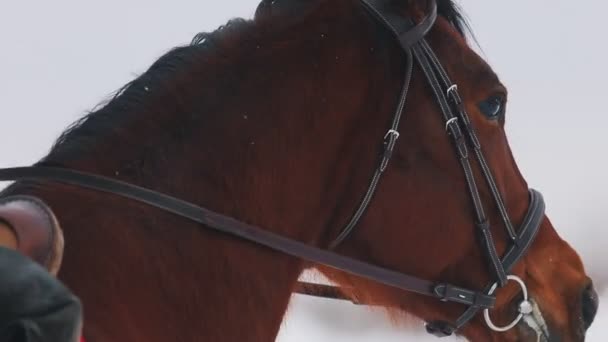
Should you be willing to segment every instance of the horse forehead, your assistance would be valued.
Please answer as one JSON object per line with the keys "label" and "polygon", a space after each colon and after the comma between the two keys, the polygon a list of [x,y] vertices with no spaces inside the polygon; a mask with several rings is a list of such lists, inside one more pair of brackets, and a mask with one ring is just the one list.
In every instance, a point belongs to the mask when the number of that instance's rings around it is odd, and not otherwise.
{"label": "horse forehead", "polygon": [[[489,64],[472,48],[464,37],[444,18],[441,17],[437,19],[435,28],[430,32],[428,37],[429,43],[437,55],[443,66],[453,79],[454,81],[462,83],[463,79],[470,80],[475,85],[483,84],[488,85],[500,82],[499,78]],[[459,84],[459,89],[466,84]]]}

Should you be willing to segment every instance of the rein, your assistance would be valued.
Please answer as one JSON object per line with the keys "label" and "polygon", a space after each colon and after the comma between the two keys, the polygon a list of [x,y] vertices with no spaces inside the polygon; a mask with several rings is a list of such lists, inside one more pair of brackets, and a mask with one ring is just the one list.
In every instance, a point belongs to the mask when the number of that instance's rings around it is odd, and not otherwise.
{"label": "rein", "polygon": [[17,179],[24,180],[42,180],[59,182],[105,192],[141,202],[191,220],[220,232],[230,234],[270,248],[276,251],[315,263],[324,265],[404,290],[411,291],[446,301],[452,301],[470,305],[478,305],[484,308],[493,308],[495,297],[443,283],[435,283],[412,276],[406,275],[347,257],[293,240],[190,203],[167,195],[131,184],[101,176],[65,169],[45,167],[23,167],[19,168],[0,169],[0,180],[4,181]]}
{"label": "rein", "polygon": [[[427,322],[427,331],[437,336],[449,336],[470,321],[480,310],[484,310],[487,325],[494,330],[502,331],[490,321],[488,311],[495,306],[496,298],[493,294],[497,287],[504,287],[508,280],[519,280],[516,276],[508,275],[515,263],[519,261],[534,240],[544,216],[545,207],[542,195],[533,189],[529,190],[529,208],[517,233],[514,229],[497,186],[481,150],[481,146],[466,112],[456,86],[450,80],[446,72],[424,38],[437,19],[437,6],[434,0],[429,1],[428,15],[416,25],[410,18],[399,15],[390,6],[390,0],[359,0],[369,13],[398,39],[407,59],[406,75],[397,108],[383,142],[384,147],[377,168],[359,205],[346,226],[331,244],[329,251],[299,242],[165,194],[114,179],[69,169],[37,166],[0,169],[0,181],[27,180],[52,181],[112,194],[143,203],[194,221],[210,229],[233,236],[312,263],[320,264],[402,290],[413,292],[447,302],[461,303],[469,307],[453,324],[440,321]],[[344,241],[355,228],[372,200],[381,176],[387,167],[399,136],[398,129],[412,76],[414,61],[421,67],[434,93],[446,123],[445,129],[451,137],[466,179],[469,192],[473,202],[477,227],[493,273],[497,281],[488,285],[482,290],[473,290],[446,283],[426,280],[337,254],[331,250]],[[512,244],[502,257],[498,256],[469,159],[469,147],[471,147],[498,208]],[[316,284],[298,283],[295,292],[329,298],[348,299],[336,287]],[[510,328],[523,319],[521,313]],[[522,288],[525,292],[525,285],[521,282]]]}

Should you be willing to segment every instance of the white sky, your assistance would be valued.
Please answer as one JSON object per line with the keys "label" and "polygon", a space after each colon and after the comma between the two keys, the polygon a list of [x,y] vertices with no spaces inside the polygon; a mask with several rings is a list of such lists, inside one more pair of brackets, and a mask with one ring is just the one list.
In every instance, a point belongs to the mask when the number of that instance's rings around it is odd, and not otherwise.
{"label": "white sky", "polygon": [[[461,0],[486,57],[510,90],[508,131],[516,158],[529,183],[543,192],[547,200],[548,212],[558,230],[582,255],[590,272],[603,290],[608,283],[608,273],[604,267],[608,252],[608,233],[601,218],[608,205],[607,157],[605,151],[608,120],[605,103],[608,53],[602,20],[607,8],[600,0],[568,1],[502,1]],[[57,0],[53,1],[4,1],[0,7],[0,123],[0,167],[30,164],[45,154],[57,135],[70,123],[150,65],[159,56],[170,48],[187,42],[199,31],[214,29],[232,16],[252,16],[257,0],[212,1],[208,0],[132,1],[107,0],[95,2]],[[402,328],[391,328],[381,315],[350,305],[296,297],[277,341],[282,342],[311,341],[400,341],[407,340],[426,341],[426,337],[409,335]],[[590,332],[588,341],[603,341],[599,326],[608,323],[602,305],[598,320]]]}

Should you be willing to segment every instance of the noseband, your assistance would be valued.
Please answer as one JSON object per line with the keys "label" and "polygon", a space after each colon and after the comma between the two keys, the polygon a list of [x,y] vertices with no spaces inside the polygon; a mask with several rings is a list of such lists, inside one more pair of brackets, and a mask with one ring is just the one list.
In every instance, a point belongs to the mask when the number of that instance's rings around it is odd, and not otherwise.
{"label": "noseband", "polygon": [[[437,336],[448,336],[462,327],[483,309],[488,326],[495,331],[505,331],[513,327],[526,315],[530,313],[525,285],[519,278],[508,274],[530,246],[538,231],[544,216],[544,202],[541,194],[533,189],[529,190],[529,207],[522,224],[517,231],[513,226],[498,188],[482,152],[480,144],[457,89],[424,37],[434,24],[437,17],[437,6],[434,0],[429,1],[429,14],[417,24],[410,18],[399,15],[390,5],[390,0],[360,0],[364,7],[386,28],[397,38],[405,54],[407,66],[399,102],[390,127],[384,137],[383,150],[378,166],[358,207],[346,226],[331,244],[329,249],[334,249],[347,238],[357,225],[370,203],[381,177],[388,165],[399,135],[398,129],[412,76],[415,61],[422,70],[433,91],[445,121],[445,128],[452,141],[464,173],[475,211],[475,223],[495,281],[480,291],[463,288],[446,283],[434,282],[390,270],[340,255],[334,252],[307,245],[182,200],[142,187],[97,175],[66,169],[40,166],[0,169],[0,181],[19,180],[47,180],[73,185],[113,194],[144,203],[189,219],[211,229],[245,239],[295,257],[330,267],[400,289],[436,298],[442,301],[459,303],[469,306],[453,324],[440,321],[427,322],[427,331]],[[502,258],[498,254],[471,165],[472,154],[477,161],[499,211],[511,244]],[[508,280],[517,280],[526,295],[520,307],[520,314],[514,322],[506,327],[497,327],[491,322],[489,311],[495,304],[494,292],[507,284]]]}

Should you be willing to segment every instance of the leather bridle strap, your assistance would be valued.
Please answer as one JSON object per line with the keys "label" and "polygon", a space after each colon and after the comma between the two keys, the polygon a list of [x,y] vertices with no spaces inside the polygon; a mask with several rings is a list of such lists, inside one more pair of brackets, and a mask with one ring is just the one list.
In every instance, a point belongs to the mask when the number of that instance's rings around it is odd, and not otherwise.
{"label": "leather bridle strap", "polygon": [[[501,262],[503,267],[507,273],[511,271],[513,267],[523,256],[535,239],[544,218],[545,208],[545,203],[542,194],[534,189],[529,189],[530,196],[528,210],[523,220],[518,234],[515,241],[504,255]],[[428,322],[426,326],[428,332],[436,336],[441,337],[449,336],[469,322],[482,308],[474,306],[470,306],[465,311],[453,324],[441,321],[436,321]],[[488,293],[493,284],[488,284],[482,292]]]}
{"label": "leather bridle strap", "polygon": [[458,118],[464,127],[465,132],[474,151],[482,170],[487,183],[491,190],[494,199],[497,205],[507,232],[512,240],[516,240],[516,234],[499,190],[494,179],[481,149],[481,145],[467,113],[465,109],[456,84],[452,82],[435,54],[427,42],[423,39],[420,44],[425,53],[431,60],[436,70],[439,75],[443,85],[447,91],[447,95],[450,99],[455,107],[459,116]]}
{"label": "leather bridle strap", "polygon": [[[484,176],[503,219],[508,233],[514,243],[511,248],[520,248],[520,243],[524,242],[525,248],[529,246],[529,241],[519,241],[516,236],[500,193],[498,190],[491,172],[481,150],[480,144],[460,98],[457,88],[449,79],[443,67],[432,50],[424,39],[412,46],[414,56],[424,73],[433,91],[446,123],[446,128],[454,143],[464,173],[476,216],[476,222],[483,246],[498,284],[501,288],[507,284],[507,271],[499,257],[491,231],[489,220],[485,212],[469,158],[468,146],[472,146]],[[436,335],[444,336],[449,335],[472,318],[480,310],[471,306],[457,321],[454,327],[444,322],[432,322],[427,325],[427,330]],[[534,205],[530,209],[539,210]],[[522,231],[527,231],[528,227],[523,227]],[[462,127],[464,125],[465,137]],[[539,225],[533,229],[537,230]],[[458,116],[454,115],[455,111]],[[540,225],[540,221],[536,222]]]}
{"label": "leather bridle strap", "polygon": [[403,290],[409,291],[446,301],[488,308],[493,308],[496,297],[475,291],[444,283],[437,283],[404,274],[347,257],[293,240],[245,223],[188,202],[142,187],[101,176],[68,169],[49,167],[35,166],[28,167],[0,169],[0,181],[24,180],[45,181],[53,181],[109,193],[140,202],[192,220],[217,231],[235,236],[267,247],[274,250],[311,262],[323,265]]}
{"label": "leather bridle strap", "polygon": [[[515,264],[521,259],[534,240],[541,224],[545,210],[545,204],[541,193],[532,189],[529,191],[530,197],[529,209],[522,222],[520,231],[516,237],[515,242],[507,251],[501,261],[506,272],[510,272]],[[332,299],[349,301],[358,305],[376,305],[372,302],[359,301],[357,298],[351,298],[344,295],[337,286],[299,282],[294,292],[306,295]],[[469,306],[463,314],[452,324],[442,321],[431,321],[426,324],[427,331],[432,334],[439,337],[449,336],[469,322],[483,307]],[[487,293],[493,284],[488,284],[482,292]],[[438,287],[437,290],[448,290]]]}
{"label": "leather bridle strap", "polygon": [[[501,195],[484,156],[478,139],[466,112],[456,86],[450,80],[438,59],[423,37],[432,26],[436,17],[436,1],[430,1],[430,14],[415,26],[410,18],[401,17],[389,8],[390,4],[389,0],[361,0],[366,8],[387,28],[397,37],[408,58],[414,57],[423,71],[435,95],[446,123],[446,129],[453,140],[465,177],[477,219],[476,224],[492,269],[501,287],[507,284],[507,275],[513,266],[523,255],[535,237],[544,215],[544,203],[541,194],[530,189],[530,207],[518,235],[514,229]],[[498,255],[490,228],[489,220],[485,212],[470,162],[467,140],[471,145],[499,211],[506,230],[513,243],[502,260]],[[452,327],[449,323],[435,321],[427,324],[427,330],[438,336],[448,336],[468,322],[481,308],[471,305]],[[341,234],[332,247],[344,240],[353,229],[362,212],[370,201],[364,201],[365,206],[360,206],[355,217]],[[332,297],[335,293],[319,287],[316,292],[310,293],[313,287],[309,286],[299,286],[300,293]],[[436,287],[437,291],[450,292],[449,288]],[[373,190],[379,181],[375,174]],[[489,284],[483,292],[488,292],[493,284]],[[412,74],[408,74],[408,84]]]}
{"label": "leather bridle strap", "polygon": [[[514,266],[523,256],[535,239],[544,217],[545,207],[545,203],[541,194],[536,191],[530,191],[530,202],[528,211],[522,223],[520,231],[513,245],[505,254],[502,260],[502,265],[507,272],[510,272]],[[477,314],[481,308],[469,307],[455,322],[454,330],[458,330]],[[491,283],[482,291],[486,294],[489,291],[492,285]]]}
{"label": "leather bridle strap", "polygon": [[462,167],[473,206],[476,216],[476,225],[483,242],[483,246],[490,261],[493,272],[498,279],[502,288],[507,282],[507,275],[500,261],[493,239],[488,218],[485,212],[478,187],[474,176],[473,169],[470,163],[468,149],[465,137],[457,120],[447,99],[447,94],[440,84],[435,75],[434,68],[441,68],[441,65],[432,65],[429,60],[428,54],[423,51],[420,45],[415,45],[413,48],[416,59],[427,78],[438,102],[445,121],[447,130],[453,141],[457,151],[459,161]]}
{"label": "leather bridle strap", "polygon": [[423,39],[426,34],[431,28],[435,22],[437,17],[437,6],[435,1],[430,1],[429,4],[428,14],[417,24],[410,20],[405,20],[388,9],[389,1],[385,0],[361,0],[362,4],[376,19],[381,21],[393,34],[399,41],[406,55],[406,65],[404,83],[400,95],[398,104],[390,128],[386,133],[384,137],[384,147],[380,162],[372,177],[367,190],[357,208],[347,224],[329,246],[330,249],[334,249],[342,243],[352,232],[367,209],[376,191],[378,184],[383,173],[386,169],[390,160],[397,140],[399,136],[399,125],[404,108],[411,81],[413,70],[413,56],[410,47],[414,44]]}
{"label": "leather bridle strap", "polygon": [[412,77],[413,69],[413,57],[410,50],[406,51],[407,61],[405,79],[400,96],[398,106],[394,115],[390,129],[386,133],[384,137],[384,143],[382,156],[378,166],[374,173],[367,190],[362,200],[357,209],[345,227],[329,246],[330,249],[334,249],[344,241],[351,233],[356,226],[367,209],[371,201],[376,190],[381,177],[388,165],[394,150],[399,134],[398,129]]}
{"label": "leather bridle strap", "polygon": [[419,24],[415,25],[411,19],[405,19],[390,8],[391,4],[391,0],[360,0],[366,9],[378,20],[395,35],[395,38],[399,41],[402,48],[406,51],[410,49],[415,44],[421,40],[430,30],[434,24],[437,18],[437,6],[436,1],[428,1],[428,7],[426,11],[427,15],[421,20]]}

